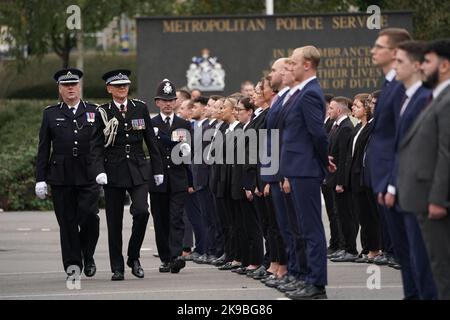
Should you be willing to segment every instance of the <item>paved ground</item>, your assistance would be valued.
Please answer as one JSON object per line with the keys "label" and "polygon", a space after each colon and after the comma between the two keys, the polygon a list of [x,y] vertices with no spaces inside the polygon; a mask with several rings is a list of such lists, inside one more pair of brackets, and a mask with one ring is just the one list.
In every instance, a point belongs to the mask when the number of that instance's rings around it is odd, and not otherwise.
{"label": "paved ground", "polygon": [[[59,230],[53,212],[32,212],[0,213],[0,300],[11,299],[143,299],[182,300],[264,300],[285,299],[284,295],[273,289],[268,288],[259,282],[227,271],[218,271],[215,267],[198,265],[188,261],[187,267],[178,274],[162,274],[158,272],[159,260],[151,255],[155,252],[154,231],[150,220],[142,252],[141,262],[145,271],[145,278],[141,280],[133,277],[127,268],[125,276],[127,280],[113,283],[110,279],[105,213],[101,210],[101,233],[95,257],[98,271],[95,278],[81,278],[81,290],[71,290],[67,289],[61,261],[59,242]],[[380,267],[381,289],[368,290],[366,283],[368,278],[367,265],[348,263],[329,263],[328,268],[329,284],[327,291],[329,299],[402,299],[400,272],[387,267]],[[129,239],[131,216],[127,213],[124,223],[124,239]]]}

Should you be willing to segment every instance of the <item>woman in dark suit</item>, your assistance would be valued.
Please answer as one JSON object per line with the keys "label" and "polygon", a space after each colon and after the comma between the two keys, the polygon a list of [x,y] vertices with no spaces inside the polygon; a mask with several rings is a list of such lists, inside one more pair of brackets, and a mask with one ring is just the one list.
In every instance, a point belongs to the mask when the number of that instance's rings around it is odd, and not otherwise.
{"label": "woman in dark suit", "polygon": [[359,124],[355,128],[352,133],[348,150],[346,168],[347,185],[351,192],[352,206],[355,213],[359,219],[359,223],[361,227],[361,240],[363,248],[363,256],[354,262],[373,262],[373,259],[380,254],[380,239],[379,218],[375,201],[372,190],[365,186],[363,182],[362,170],[364,158],[364,151],[372,130],[372,113],[370,109],[370,105],[369,94],[359,94],[355,96],[352,111],[353,115],[359,120]]}

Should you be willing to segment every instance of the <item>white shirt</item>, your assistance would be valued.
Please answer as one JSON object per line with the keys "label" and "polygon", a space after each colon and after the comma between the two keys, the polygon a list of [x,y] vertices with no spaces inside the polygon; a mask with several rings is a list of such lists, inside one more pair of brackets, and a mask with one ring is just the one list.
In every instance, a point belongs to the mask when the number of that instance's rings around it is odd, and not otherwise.
{"label": "white shirt", "polygon": [[212,125],[213,122],[217,120],[213,118],[210,120],[209,121],[209,125]]}
{"label": "white shirt", "polygon": [[328,115],[325,119],[324,124],[326,124],[330,117]]}
{"label": "white shirt", "polygon": [[245,124],[243,127],[243,130],[245,130],[248,125],[251,121],[250,120],[246,123]]}
{"label": "white shirt", "polygon": [[442,92],[446,87],[450,85],[450,79],[448,79],[437,86],[433,91],[433,99],[437,98]]}
{"label": "white shirt", "polygon": [[201,128],[203,124],[207,119],[206,117],[205,119],[198,121],[196,119],[195,123],[198,128]]}
{"label": "white shirt", "polygon": [[347,118],[349,117],[346,115],[344,115],[344,116],[335,121],[334,125],[335,124],[339,125],[338,126]]}
{"label": "white shirt", "polygon": [[260,107],[258,108],[254,111],[255,117],[254,115],[254,119],[258,117],[264,110],[264,109]]}
{"label": "white shirt", "polygon": [[120,112],[120,105],[128,106],[127,105],[127,99],[122,103],[118,103],[117,101],[113,100],[114,103],[119,110]]}
{"label": "white shirt", "polygon": [[271,108],[275,102],[279,100],[278,99],[282,97],[286,92],[290,90],[290,88],[288,87],[284,87],[283,89],[278,92],[276,97],[278,98],[276,99],[274,98],[271,103]]}
{"label": "white shirt", "polygon": [[67,104],[67,105],[69,109],[70,110],[74,113],[72,114],[76,114],[76,112],[80,103],[80,99],[78,102],[79,103],[77,103],[73,106],[71,106]]}
{"label": "white shirt", "polygon": [[393,81],[396,76],[396,72],[395,69],[392,69],[386,74],[385,79],[390,82]]}
{"label": "white shirt", "polygon": [[229,131],[230,132],[234,131],[235,127],[239,124],[239,121],[236,120],[236,121],[231,124],[230,124],[225,133],[226,135]]}
{"label": "white shirt", "polygon": [[[170,118],[170,124],[172,127],[174,117],[174,113],[173,113],[169,116]],[[161,113],[160,114],[161,118],[162,117],[163,122],[167,122],[166,121],[167,116],[165,114]]]}
{"label": "white shirt", "polygon": [[402,116],[404,113],[411,99],[411,98],[422,85],[422,81],[417,81],[417,82],[407,89],[405,93],[406,95],[406,99],[401,108],[400,112],[400,116]]}
{"label": "white shirt", "polygon": [[300,90],[300,91],[311,81],[317,78],[316,76],[313,76],[305,80],[299,84],[290,89],[289,93],[286,96],[283,102],[283,105],[287,102],[292,95],[298,90]]}
{"label": "white shirt", "polygon": [[362,126],[361,127],[355,136],[353,141],[352,150],[352,157],[353,157],[356,144],[358,138],[365,126],[366,125]]}

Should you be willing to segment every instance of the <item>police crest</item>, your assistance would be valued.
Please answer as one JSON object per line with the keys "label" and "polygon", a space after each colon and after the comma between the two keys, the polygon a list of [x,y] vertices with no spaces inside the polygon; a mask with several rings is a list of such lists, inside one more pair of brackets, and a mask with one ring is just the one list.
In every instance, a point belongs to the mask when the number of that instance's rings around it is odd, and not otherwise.
{"label": "police crest", "polygon": [[187,80],[187,86],[189,90],[196,89],[203,91],[223,91],[225,87],[225,72],[219,62],[217,57],[211,57],[209,49],[202,49],[202,57],[193,57],[192,62],[186,74]]}

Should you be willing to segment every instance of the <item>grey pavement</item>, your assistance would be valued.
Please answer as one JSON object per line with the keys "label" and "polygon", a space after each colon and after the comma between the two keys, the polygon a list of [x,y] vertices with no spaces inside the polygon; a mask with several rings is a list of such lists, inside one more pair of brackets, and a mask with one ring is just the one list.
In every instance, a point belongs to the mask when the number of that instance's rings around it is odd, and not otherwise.
{"label": "grey pavement", "polygon": [[[53,212],[0,212],[0,300],[21,299],[84,299],[92,299],[168,300],[285,300],[285,296],[276,290],[266,287],[258,281],[226,271],[219,271],[215,267],[187,262],[187,266],[178,274],[158,273],[159,259],[152,256],[156,249],[152,219],[150,219],[141,255],[141,263],[145,271],[145,279],[136,279],[127,267],[125,274],[125,281],[112,282],[108,255],[106,221],[104,210],[100,212],[101,225],[100,236],[95,256],[97,267],[97,275],[93,278],[82,277],[80,283],[81,289],[67,289],[66,276],[63,270],[60,251],[58,226]],[[328,262],[328,282],[327,293],[329,299],[398,300],[402,298],[402,292],[400,272],[388,267],[380,267],[380,289],[368,289],[366,283],[371,274],[367,273],[369,265],[363,264]],[[131,229],[131,216],[126,209],[124,221],[124,256]],[[328,235],[328,223],[324,213],[324,222]]]}

